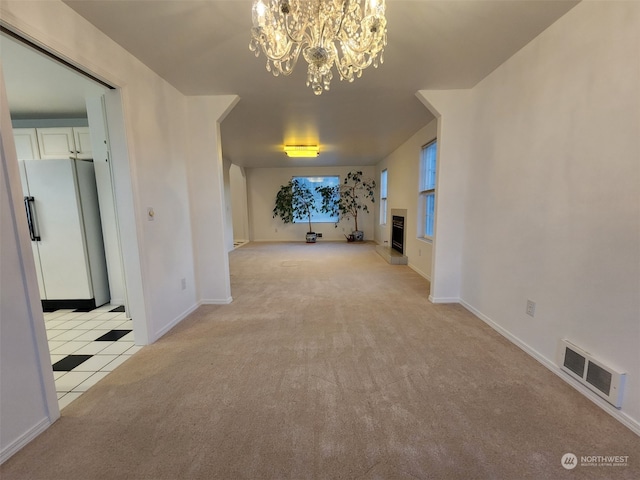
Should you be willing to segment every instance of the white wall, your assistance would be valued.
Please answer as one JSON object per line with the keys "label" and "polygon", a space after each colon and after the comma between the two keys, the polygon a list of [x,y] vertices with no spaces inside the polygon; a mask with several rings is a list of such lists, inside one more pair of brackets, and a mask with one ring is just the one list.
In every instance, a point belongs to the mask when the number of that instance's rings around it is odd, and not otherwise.
{"label": "white wall", "polygon": [[[466,193],[466,181],[468,168],[466,162],[470,155],[471,149],[469,142],[458,140],[465,137],[471,128],[467,111],[470,94],[468,90],[456,90],[451,92],[447,91],[430,91],[428,100],[419,91],[417,96],[437,119],[437,181],[431,275],[430,300],[435,303],[459,302],[460,298],[462,259],[461,252],[465,231],[464,214]],[[439,111],[447,111],[446,117],[440,115]],[[449,134],[452,129],[456,135]]]}
{"label": "white wall", "polygon": [[[258,168],[246,169],[250,233],[252,241],[304,241],[305,235],[308,230],[308,223],[284,224],[280,218],[272,218],[276,195],[282,185],[286,184],[294,176],[324,176],[335,175],[339,176],[341,183],[349,171],[361,170],[365,176],[373,178],[378,183],[375,167],[322,167]],[[324,234],[321,240],[339,240],[346,241],[344,235],[351,233],[354,227],[353,219],[347,221],[341,220],[336,229],[333,223],[314,223],[313,228],[315,232]],[[370,212],[360,213],[358,217],[358,226],[364,233],[365,240],[374,240],[374,213],[377,208],[377,194],[376,203],[368,205]]]}
{"label": "white wall", "polygon": [[379,225],[379,203],[375,209],[375,239],[377,243],[382,244],[386,241],[390,244],[391,230],[391,209],[406,209],[405,228],[406,235],[405,254],[408,258],[409,266],[427,279],[431,279],[432,258],[432,243],[418,237],[419,200],[418,195],[421,151],[423,146],[436,138],[437,132],[437,120],[434,120],[418,131],[390,155],[378,164],[376,180],[379,182],[381,170],[387,169],[388,182],[387,195],[387,225]]}
{"label": "white wall", "polygon": [[[148,314],[149,338],[153,342],[196,306],[196,295],[186,167],[187,155],[187,119],[185,98],[170,86],[140,65],[139,77],[134,75],[126,89],[124,108],[130,159],[133,167],[132,176],[133,188],[137,195],[135,208],[142,263],[145,301]],[[147,208],[152,208],[154,212],[153,221],[148,221]],[[181,278],[186,278],[186,290],[182,290]]]}
{"label": "white wall", "polygon": [[225,244],[228,252],[234,249],[233,219],[232,206],[231,177],[230,170],[232,166],[231,162],[223,159],[223,176],[224,194],[225,216]]}
{"label": "white wall", "polygon": [[[558,341],[565,337],[605,363],[628,373],[624,403],[620,412],[583,388],[584,393],[640,434],[640,2],[582,2],[469,92],[420,92],[438,111],[446,128],[439,140],[450,144],[469,145],[468,151],[457,150],[465,166],[464,242],[456,253],[462,259],[459,296],[465,305],[555,371],[554,356]],[[536,301],[535,319],[525,315],[526,299]],[[440,169],[447,176],[448,152],[440,151]],[[438,211],[438,224],[451,220]],[[451,240],[437,231],[437,242]],[[472,129],[462,118],[470,119]]]}
{"label": "white wall", "polygon": [[188,168],[191,199],[191,216],[195,269],[197,284],[197,296],[199,303],[216,304],[225,304],[232,301],[229,276],[228,251],[228,241],[231,236],[227,222],[228,214],[225,199],[225,171],[221,152],[220,123],[240,98],[231,94],[227,96],[197,96],[188,98],[188,129],[191,135],[188,147]]}
{"label": "white wall", "polygon": [[232,164],[230,168],[230,184],[233,230],[233,234],[234,240],[243,241],[248,241],[249,238],[248,229],[247,190],[245,172],[244,168]]}
{"label": "white wall", "polygon": [[[0,123],[0,158],[0,266],[0,351],[2,355],[0,365],[0,463],[7,459],[59,417],[59,413],[37,283],[35,276],[35,266],[28,233],[12,130],[3,126],[10,125],[8,110],[2,109]],[[4,82],[0,68],[0,105],[6,105]],[[26,270],[32,271],[34,275],[25,275]]]}

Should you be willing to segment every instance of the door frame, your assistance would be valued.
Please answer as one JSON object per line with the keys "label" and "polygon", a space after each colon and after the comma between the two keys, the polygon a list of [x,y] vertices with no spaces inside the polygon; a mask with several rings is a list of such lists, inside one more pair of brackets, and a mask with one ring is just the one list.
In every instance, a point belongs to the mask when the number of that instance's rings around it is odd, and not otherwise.
{"label": "door frame", "polygon": [[[25,47],[34,49],[48,57],[50,61],[59,63],[67,68],[71,65],[74,71],[87,77],[88,81],[96,82],[109,89],[104,95],[103,107],[108,135],[108,149],[110,153],[109,163],[116,217],[116,222],[120,247],[125,290],[125,304],[127,312],[133,321],[134,341],[136,345],[145,345],[149,343],[149,331],[144,298],[141,263],[135,215],[133,184],[125,124],[125,114],[123,104],[123,88],[107,83],[95,75],[84,65],[72,64],[54,52],[32,42],[27,38],[2,25],[2,32],[23,43]],[[12,188],[22,188],[19,182],[10,176],[9,181]],[[40,352],[48,352],[48,343],[38,345]],[[36,277],[36,270],[24,272],[26,275]],[[0,106],[10,116],[6,102]],[[120,232],[129,232],[124,237]],[[11,156],[15,156],[15,150]]]}

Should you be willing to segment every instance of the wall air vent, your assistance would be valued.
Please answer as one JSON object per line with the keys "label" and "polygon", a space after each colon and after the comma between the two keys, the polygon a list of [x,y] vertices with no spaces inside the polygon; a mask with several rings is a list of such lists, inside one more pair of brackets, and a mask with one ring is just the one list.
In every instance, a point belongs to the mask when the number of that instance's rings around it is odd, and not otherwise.
{"label": "wall air vent", "polygon": [[557,362],[561,369],[585,385],[617,408],[621,407],[626,374],[618,371],[606,366],[601,362],[593,358],[591,354],[580,348],[568,341],[563,339],[559,343],[557,353]]}

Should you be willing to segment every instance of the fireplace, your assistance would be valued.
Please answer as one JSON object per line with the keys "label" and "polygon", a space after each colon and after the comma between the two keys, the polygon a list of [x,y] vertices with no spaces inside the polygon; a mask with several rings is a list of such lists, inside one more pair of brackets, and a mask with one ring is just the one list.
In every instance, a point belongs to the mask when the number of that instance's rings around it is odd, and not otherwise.
{"label": "fireplace", "polygon": [[405,219],[407,218],[407,209],[401,209],[391,208],[390,213],[391,222],[388,226],[390,229],[390,242],[385,240],[383,245],[376,245],[376,251],[389,263],[395,265],[408,265],[408,257],[404,254],[405,244],[407,244],[406,237]]}
{"label": "fireplace", "polygon": [[404,254],[404,225],[405,217],[397,215],[393,215],[392,220],[392,248],[397,251],[401,254]]}

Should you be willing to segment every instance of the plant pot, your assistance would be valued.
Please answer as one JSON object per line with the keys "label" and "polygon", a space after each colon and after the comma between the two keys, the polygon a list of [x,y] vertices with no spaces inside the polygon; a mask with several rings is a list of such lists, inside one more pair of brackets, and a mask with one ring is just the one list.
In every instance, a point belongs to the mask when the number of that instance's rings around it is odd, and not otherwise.
{"label": "plant pot", "polygon": [[306,243],[316,243],[317,238],[317,234],[314,232],[308,232],[306,235]]}
{"label": "plant pot", "polygon": [[352,232],[355,242],[356,241],[363,241],[364,239],[364,232],[362,231],[356,231],[358,230]]}

